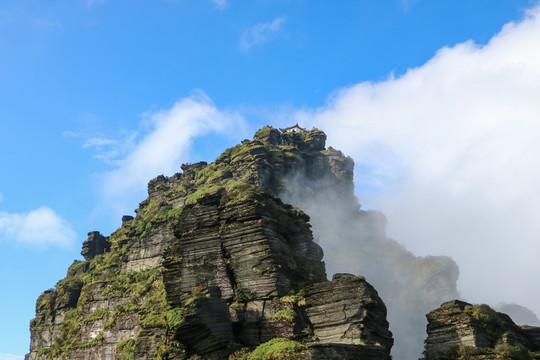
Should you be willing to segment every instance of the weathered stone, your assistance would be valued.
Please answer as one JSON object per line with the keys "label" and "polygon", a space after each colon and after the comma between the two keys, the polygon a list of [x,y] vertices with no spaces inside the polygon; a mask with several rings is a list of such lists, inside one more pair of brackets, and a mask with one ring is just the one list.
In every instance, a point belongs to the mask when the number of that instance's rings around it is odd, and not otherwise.
{"label": "weathered stone", "polygon": [[254,136],[254,140],[258,140],[262,142],[267,142],[274,145],[279,145],[281,142],[281,138],[280,131],[277,129],[267,126],[257,132]]}
{"label": "weathered stone", "polygon": [[385,360],[389,359],[388,353],[388,349],[381,346],[371,345],[366,346],[362,345],[356,345],[336,343],[329,344],[314,344],[309,346],[306,359],[313,360],[339,360],[343,359],[356,360]]}
{"label": "weathered stone", "polygon": [[386,319],[386,307],[374,288],[363,278],[348,274],[336,274],[331,282],[318,283],[306,288],[306,313],[312,325],[314,334],[321,343],[338,343],[356,345],[376,345],[388,350],[388,355],[393,343],[392,334],[388,329],[388,323]]}
{"label": "weathered stone", "polygon": [[468,349],[476,349],[468,351],[468,359],[476,359],[501,358],[500,356],[508,356],[507,349],[516,353],[510,359],[519,353],[526,357],[518,358],[531,358],[529,352],[539,351],[540,345],[539,338],[540,328],[529,327],[521,328],[514,323],[508,315],[495,311],[486,305],[474,305],[458,300],[454,300],[442,304],[439,308],[426,315],[428,320],[427,331],[428,336],[425,342],[425,359],[445,359],[459,356]]}
{"label": "weathered stone", "polygon": [[83,242],[83,247],[81,253],[85,260],[89,260],[93,259],[97,255],[102,254],[110,250],[110,243],[107,238],[103,236],[97,231],[93,231],[88,233],[88,239]]}
{"label": "weathered stone", "polygon": [[314,242],[307,214],[275,197],[284,189],[284,179],[303,168],[309,178],[330,178],[341,191],[340,200],[353,206],[352,160],[335,151],[324,151],[325,134],[318,130],[283,134],[272,128],[257,133],[254,141],[244,140],[241,146],[226,150],[212,165],[204,162],[182,165],[183,173],[168,177],[161,175],[148,182],[148,199],[140,203],[136,217],[123,217],[122,226],[107,238],[93,231],[83,245],[84,262],[75,262],[68,271],[68,276],[40,297],[36,305],[36,317],[31,324],[32,339],[28,360],[66,358],[80,360],[103,359],[146,359],[185,360],[189,358],[225,359],[237,350],[256,347],[277,337],[297,340],[309,345],[299,356],[315,359],[357,359],[361,358],[388,359],[392,340],[385,317],[387,312],[377,293],[364,279],[350,275],[340,275],[327,282],[322,249]]}
{"label": "weathered stone", "polygon": [[129,215],[126,215],[122,216],[122,226],[123,226],[128,222],[134,219],[134,217]]}

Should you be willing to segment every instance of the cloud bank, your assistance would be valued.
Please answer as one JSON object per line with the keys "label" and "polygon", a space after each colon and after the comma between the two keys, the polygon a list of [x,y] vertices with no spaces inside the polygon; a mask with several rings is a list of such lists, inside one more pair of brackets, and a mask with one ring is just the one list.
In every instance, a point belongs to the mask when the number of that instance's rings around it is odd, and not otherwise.
{"label": "cloud bank", "polygon": [[128,155],[123,159],[116,161],[116,168],[104,175],[103,188],[104,201],[111,207],[116,215],[126,214],[131,212],[139,200],[144,198],[148,181],[160,174],[171,175],[179,171],[181,163],[189,161],[189,154],[193,141],[196,137],[213,133],[223,133],[227,131],[237,132],[242,125],[243,121],[239,115],[219,110],[205,94],[200,92],[180,100],[169,109],[147,114],[144,122],[148,125],[149,129],[133,147]]}
{"label": "cloud bank", "polygon": [[246,29],[243,33],[240,40],[240,45],[243,50],[248,50],[254,46],[264,43],[273,39],[275,35],[281,31],[282,26],[287,19],[284,17],[279,17],[270,22],[256,24]]}
{"label": "cloud bank", "polygon": [[76,239],[76,235],[69,223],[48,207],[41,207],[26,213],[14,213],[0,212],[0,239],[9,241],[11,240],[28,245],[40,247],[46,247],[51,245],[63,247],[71,247]]}
{"label": "cloud bank", "polygon": [[455,259],[461,270],[459,284],[463,297],[474,302],[515,302],[525,305],[540,315],[540,287],[531,285],[538,283],[540,244],[540,164],[540,15],[540,5],[527,12],[521,22],[508,24],[485,45],[481,46],[470,41],[439,50],[424,66],[409,70],[402,76],[378,82],[364,82],[335,93],[324,108],[299,113],[297,119],[305,126],[315,125],[327,132],[330,143],[352,157],[356,163],[355,179],[360,199],[369,208],[382,210],[388,217],[388,234],[402,243],[417,255],[449,255]]}

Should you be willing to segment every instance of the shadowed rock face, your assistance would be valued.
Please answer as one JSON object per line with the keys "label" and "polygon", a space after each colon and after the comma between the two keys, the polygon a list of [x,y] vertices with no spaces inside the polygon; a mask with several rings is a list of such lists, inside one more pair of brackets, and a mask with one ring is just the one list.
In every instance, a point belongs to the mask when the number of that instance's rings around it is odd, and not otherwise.
{"label": "shadowed rock face", "polygon": [[103,254],[110,250],[110,243],[107,238],[103,236],[97,231],[92,232],[88,233],[88,239],[83,242],[83,247],[81,253],[85,260],[89,260],[93,259],[97,255]]}
{"label": "shadowed rock face", "polygon": [[325,133],[317,130],[296,134],[282,134],[270,128],[258,132],[253,140],[227,150],[212,164],[200,163],[182,166],[183,172],[170,177],[160,176],[148,183],[149,197],[141,203],[134,219],[124,219],[120,228],[107,238],[94,231],[83,246],[84,261],[77,261],[69,268],[66,278],[40,296],[36,305],[36,318],[31,321],[32,341],[27,359],[187,359],[195,355],[205,359],[228,359],[231,354],[246,354],[261,345],[256,351],[267,351],[280,337],[279,348],[289,359],[388,359],[393,340],[386,319],[386,307],[374,289],[363,278],[350,275],[339,275],[327,282],[321,247],[314,242],[307,215],[275,197],[284,190],[284,178],[300,169],[334,179],[344,195],[352,197],[352,161],[339,153],[324,150]]}
{"label": "shadowed rock face", "polygon": [[472,305],[457,299],[443,304],[437,309],[432,311],[426,316],[428,320],[427,331],[428,336],[425,343],[425,359],[456,359],[463,355],[468,359],[535,359],[540,358],[540,328],[527,326],[517,326],[508,315],[495,311],[486,305]]}

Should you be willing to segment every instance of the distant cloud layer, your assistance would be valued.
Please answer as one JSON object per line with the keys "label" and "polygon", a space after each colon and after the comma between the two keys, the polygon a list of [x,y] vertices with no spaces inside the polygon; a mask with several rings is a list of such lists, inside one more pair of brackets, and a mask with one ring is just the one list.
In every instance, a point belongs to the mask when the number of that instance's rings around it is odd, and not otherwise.
{"label": "distant cloud layer", "polygon": [[286,19],[285,17],[279,17],[270,22],[256,24],[246,29],[243,33],[240,41],[240,45],[242,49],[247,50],[251,48],[256,45],[269,41],[274,38],[275,35],[280,32],[283,24],[285,23]]}
{"label": "distant cloud layer", "polygon": [[148,181],[160,174],[171,175],[179,171],[181,163],[189,160],[189,152],[194,138],[216,132],[237,131],[239,126],[243,121],[239,115],[219,110],[204,93],[200,92],[192,96],[180,100],[170,109],[157,112],[147,115],[147,121],[150,125],[150,129],[147,134],[141,136],[141,140],[133,145],[132,151],[124,158],[116,162],[118,167],[105,175],[103,185],[104,201],[113,208],[114,212],[118,215],[129,213],[133,210],[133,205],[144,196]]}
{"label": "distant cloud layer", "polygon": [[14,213],[0,212],[0,240],[13,241],[42,248],[52,245],[64,247],[71,247],[76,239],[76,235],[69,223],[48,207],[41,207],[26,213]]}
{"label": "distant cloud layer", "polygon": [[528,11],[523,21],[508,24],[483,47],[470,41],[439,50],[431,60],[399,77],[377,82],[364,82],[335,93],[324,108],[298,114],[298,119],[304,126],[315,125],[327,132],[330,144],[341,149],[354,158],[357,166],[356,182],[362,191],[360,201],[372,208],[381,209],[389,218],[389,234],[419,255],[438,254],[453,256],[461,268],[459,284],[465,298],[479,302],[519,302],[540,314],[540,287],[532,285],[538,283],[540,240],[540,105],[540,6]]}

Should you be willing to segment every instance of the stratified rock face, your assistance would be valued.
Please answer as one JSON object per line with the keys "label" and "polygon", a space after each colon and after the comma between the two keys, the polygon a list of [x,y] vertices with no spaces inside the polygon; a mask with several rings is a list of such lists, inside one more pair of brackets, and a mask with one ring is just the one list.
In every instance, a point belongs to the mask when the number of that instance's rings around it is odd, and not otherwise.
{"label": "stratified rock face", "polygon": [[463,355],[468,359],[527,359],[540,358],[540,343],[539,338],[540,328],[526,326],[520,327],[515,324],[508,315],[495,311],[486,305],[473,305],[457,300],[443,303],[440,308],[430,312],[427,316],[428,321],[427,330],[428,336],[425,343],[425,359],[456,359]]}
{"label": "stratified rock face", "polygon": [[386,321],[386,307],[376,292],[363,278],[342,274],[327,282],[322,249],[314,242],[307,215],[276,197],[284,188],[285,178],[301,168],[331,178],[348,196],[352,197],[352,161],[338,152],[324,150],[325,134],[317,130],[294,134],[282,134],[270,127],[257,132],[254,140],[227,150],[213,163],[183,164],[181,173],[170,177],[160,176],[149,182],[147,199],[140,204],[135,218],[124,217],[120,228],[108,238],[92,231],[83,246],[84,261],[76,261],[69,269],[66,278],[40,296],[36,305],[36,318],[31,321],[31,345],[27,360],[58,359],[228,359],[231,354],[246,354],[252,351],[284,351],[290,359],[388,359],[393,340]]}
{"label": "stratified rock face", "polygon": [[83,242],[83,247],[81,253],[85,260],[89,260],[93,259],[97,255],[103,254],[110,250],[110,243],[107,237],[102,236],[99,232],[96,231],[88,233],[88,239]]}
{"label": "stratified rock face", "polygon": [[336,274],[331,282],[318,283],[306,288],[307,295],[306,299],[307,309],[306,313],[311,322],[315,336],[323,343],[331,343],[375,345],[387,351],[392,347],[393,342],[392,335],[388,328],[388,323],[386,319],[386,307],[373,287],[363,278],[348,274]]}

